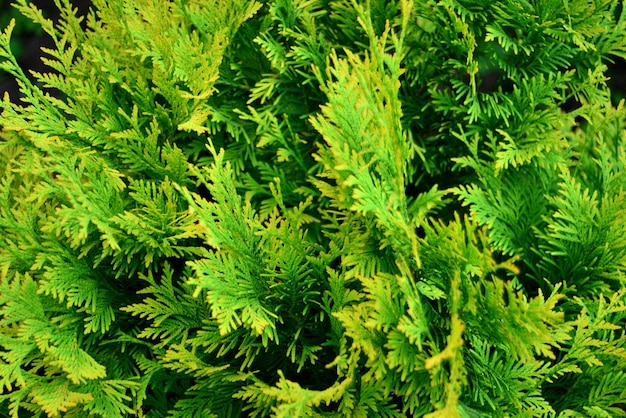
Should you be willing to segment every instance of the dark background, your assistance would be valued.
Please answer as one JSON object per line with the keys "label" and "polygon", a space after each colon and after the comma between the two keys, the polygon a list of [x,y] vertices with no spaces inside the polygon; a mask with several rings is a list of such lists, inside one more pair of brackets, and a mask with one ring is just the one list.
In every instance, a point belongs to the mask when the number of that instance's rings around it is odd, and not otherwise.
{"label": "dark background", "polygon": [[[16,25],[12,38],[12,48],[22,68],[41,72],[50,71],[40,60],[40,50],[42,46],[53,47],[51,40],[39,27],[20,15],[15,9],[10,6],[12,0],[0,0],[0,30],[5,29],[11,18],[16,18]],[[620,99],[626,98],[626,60],[615,58],[615,63],[608,63],[610,80],[609,85],[612,91],[612,99],[616,105]],[[9,92],[11,99],[17,102],[19,95],[17,85],[8,75],[0,70],[0,98],[4,96],[4,92]],[[46,17],[54,20],[58,19],[59,14],[53,0],[31,0],[32,4],[43,10]],[[91,0],[73,0],[72,4],[79,9],[79,14],[85,14],[91,4]]]}
{"label": "dark background", "polygon": [[[40,72],[52,71],[42,63],[40,59],[41,47],[53,47],[53,43],[50,37],[42,31],[40,27],[21,15],[11,4],[14,0],[0,0],[0,30],[4,31],[13,17],[17,21],[12,36],[11,48],[21,66],[25,70],[34,70]],[[0,69],[0,98],[4,96],[5,92],[9,92],[11,99],[16,102],[19,95],[17,85],[13,79]],[[31,0],[30,3],[35,5],[43,11],[45,17],[55,21],[60,17],[53,0]],[[84,15],[88,11],[91,4],[91,0],[73,0],[72,4],[79,10],[79,14]]]}

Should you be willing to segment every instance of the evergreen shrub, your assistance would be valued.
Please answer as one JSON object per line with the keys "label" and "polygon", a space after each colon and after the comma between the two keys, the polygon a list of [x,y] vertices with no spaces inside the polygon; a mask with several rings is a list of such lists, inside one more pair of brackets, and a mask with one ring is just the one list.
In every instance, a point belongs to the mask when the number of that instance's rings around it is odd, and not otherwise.
{"label": "evergreen shrub", "polygon": [[626,417],[626,115],[623,101],[612,103],[606,64],[626,57],[626,13],[623,2],[611,0],[121,0],[96,0],[86,16],[79,16],[69,0],[56,0],[62,18],[51,22],[26,0],[15,0],[17,9],[52,37],[55,47],[42,51],[50,72],[34,73],[19,67],[10,50],[12,23],[0,35],[0,66],[20,83],[21,98],[5,96],[1,104],[0,184],[0,416],[125,417]]}

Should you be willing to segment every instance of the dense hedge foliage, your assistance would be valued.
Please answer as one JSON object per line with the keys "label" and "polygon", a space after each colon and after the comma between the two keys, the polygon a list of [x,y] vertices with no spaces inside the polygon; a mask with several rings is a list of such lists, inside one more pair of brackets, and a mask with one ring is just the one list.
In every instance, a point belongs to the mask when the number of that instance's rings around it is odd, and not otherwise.
{"label": "dense hedge foliage", "polygon": [[610,0],[396,0],[161,0],[95,1],[89,14],[78,18],[69,0],[57,0],[62,18],[52,23],[25,0],[16,0],[18,10],[52,37],[57,47],[44,51],[50,72],[31,75],[19,66],[10,50],[11,23],[0,37],[0,67],[20,82],[21,102],[7,95],[1,103],[0,182],[0,416],[347,417],[626,417],[626,113],[622,103],[611,103],[606,63],[626,56],[626,14],[623,3]]}

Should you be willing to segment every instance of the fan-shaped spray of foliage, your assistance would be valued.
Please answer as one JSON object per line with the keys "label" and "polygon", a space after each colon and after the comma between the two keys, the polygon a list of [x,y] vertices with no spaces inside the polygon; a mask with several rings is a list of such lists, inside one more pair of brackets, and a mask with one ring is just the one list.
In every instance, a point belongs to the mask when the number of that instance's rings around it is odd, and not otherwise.
{"label": "fan-shaped spray of foliage", "polygon": [[53,23],[26,0],[17,0],[15,7],[52,37],[55,47],[42,52],[51,72],[31,74],[18,65],[9,47],[13,22],[0,34],[0,66],[21,85],[21,103],[6,95],[0,105],[0,416],[338,417],[601,417],[626,415],[626,169],[626,119],[623,104],[611,105],[605,62],[626,55],[626,16],[623,3],[609,1],[351,0],[187,1],[171,0],[95,1],[87,16],[77,16],[69,0],[55,0],[62,17]]}

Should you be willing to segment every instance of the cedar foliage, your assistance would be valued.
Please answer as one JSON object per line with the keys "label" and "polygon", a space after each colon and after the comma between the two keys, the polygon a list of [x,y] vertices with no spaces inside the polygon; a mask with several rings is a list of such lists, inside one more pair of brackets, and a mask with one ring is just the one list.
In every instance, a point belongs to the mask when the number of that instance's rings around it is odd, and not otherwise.
{"label": "cedar foliage", "polygon": [[342,417],[603,417],[626,416],[626,114],[623,102],[611,103],[605,63],[626,56],[626,14],[623,3],[605,0],[484,1],[480,0],[266,0],[168,0],[96,1],[87,16],[79,16],[69,0],[56,0],[62,18],[52,23],[26,0],[16,0],[16,8],[52,37],[56,47],[42,52],[51,72],[30,74],[18,66],[10,50],[11,24],[0,35],[0,67],[19,81],[22,103],[6,95],[1,104],[0,179],[0,416]]}

